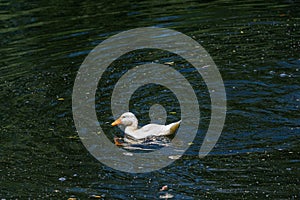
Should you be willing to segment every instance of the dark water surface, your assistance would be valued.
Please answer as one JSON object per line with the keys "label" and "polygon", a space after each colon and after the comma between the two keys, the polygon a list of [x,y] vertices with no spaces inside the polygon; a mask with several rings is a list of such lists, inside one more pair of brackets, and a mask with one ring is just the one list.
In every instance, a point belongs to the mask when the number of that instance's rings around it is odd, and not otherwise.
{"label": "dark water surface", "polygon": [[[67,199],[71,197],[79,199],[96,198],[96,194],[105,199],[159,199],[168,193],[175,199],[300,199],[300,116],[299,112],[300,100],[300,4],[293,0],[279,1],[275,3],[260,1],[244,1],[240,3],[224,0],[200,3],[196,1],[96,1],[10,1],[0,0],[0,56],[0,140],[1,144],[0,155],[0,199]],[[72,91],[76,73],[87,54],[100,42],[117,33],[134,28],[152,26],[170,28],[184,33],[199,42],[209,53],[216,63],[224,80],[227,94],[228,111],[224,130],[215,148],[206,158],[199,159],[198,152],[210,118],[210,102],[208,92],[204,83],[199,85],[197,76],[189,78],[191,84],[198,89],[196,92],[200,101],[201,121],[199,132],[194,142],[183,157],[164,169],[144,174],[130,174],[116,171],[102,164],[90,155],[79,139],[72,117]],[[112,70],[103,77],[105,81],[99,84],[101,96],[95,98],[99,122],[108,133],[109,139],[121,132],[116,129],[112,130],[109,125],[113,120],[110,109],[110,93],[116,80],[128,66],[152,61],[156,59],[162,62],[175,62],[174,67],[183,67],[182,73],[187,73],[193,69],[177,57],[166,53],[141,51],[132,53],[113,63]],[[159,103],[165,106],[169,121],[177,120],[180,111],[171,93],[155,85],[135,93],[132,98],[131,109],[136,112],[142,124],[148,122],[148,111],[151,105]],[[163,185],[168,185],[169,191],[158,191]]]}

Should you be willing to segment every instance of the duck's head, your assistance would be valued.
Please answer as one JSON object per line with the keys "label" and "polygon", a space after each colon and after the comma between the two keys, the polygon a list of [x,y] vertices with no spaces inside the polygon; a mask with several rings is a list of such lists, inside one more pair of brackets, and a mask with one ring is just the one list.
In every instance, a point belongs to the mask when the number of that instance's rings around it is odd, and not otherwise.
{"label": "duck's head", "polygon": [[116,120],[110,125],[114,126],[119,125],[121,124],[125,126],[137,126],[138,122],[138,121],[134,114],[130,112],[127,112],[123,114]]}

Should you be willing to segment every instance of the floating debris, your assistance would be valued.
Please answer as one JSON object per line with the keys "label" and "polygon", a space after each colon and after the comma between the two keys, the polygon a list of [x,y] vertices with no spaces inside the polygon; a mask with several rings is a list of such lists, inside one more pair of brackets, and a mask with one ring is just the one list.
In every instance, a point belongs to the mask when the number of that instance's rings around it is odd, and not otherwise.
{"label": "floating debris", "polygon": [[124,152],[123,155],[128,156],[133,156],[133,154],[129,152]]}
{"label": "floating debris", "polygon": [[163,64],[170,65],[174,65],[174,62],[172,61],[170,62],[166,62]]}
{"label": "floating debris", "polygon": [[103,197],[100,195],[90,195],[89,198],[96,199],[101,199]]}
{"label": "floating debris", "polygon": [[66,99],[63,98],[59,98],[56,100],[60,101],[64,101]]}
{"label": "floating debris", "polygon": [[71,139],[78,139],[79,138],[78,135],[74,135],[76,136],[69,136],[66,138]]}
{"label": "floating debris", "polygon": [[279,76],[283,78],[283,77],[287,77],[289,75],[285,73],[281,73]]}
{"label": "floating debris", "polygon": [[60,177],[58,180],[62,182],[66,181],[66,178],[64,177]]}
{"label": "floating debris", "polygon": [[270,72],[269,70],[269,74],[274,75],[276,74],[276,72],[271,70]]}
{"label": "floating debris", "polygon": [[159,190],[162,191],[168,190],[168,186],[167,185],[163,185],[165,186],[161,186],[163,187]]}
{"label": "floating debris", "polygon": [[172,156],[167,157],[173,160],[176,160],[180,158],[182,156],[180,155],[175,155],[173,156]]}
{"label": "floating debris", "polygon": [[175,196],[169,193],[165,193],[167,194],[161,195],[158,197],[161,199],[169,199],[174,197]]}

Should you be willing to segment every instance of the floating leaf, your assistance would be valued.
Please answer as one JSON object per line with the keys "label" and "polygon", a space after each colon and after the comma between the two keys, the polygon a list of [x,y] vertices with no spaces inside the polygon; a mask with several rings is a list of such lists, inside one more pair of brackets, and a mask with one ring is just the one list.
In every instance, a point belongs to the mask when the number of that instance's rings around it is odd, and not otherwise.
{"label": "floating leaf", "polygon": [[172,61],[170,62],[166,62],[163,64],[170,65],[174,65],[174,62]]}
{"label": "floating leaf", "polygon": [[89,198],[97,199],[101,199],[102,197],[99,195],[90,195]]}
{"label": "floating leaf", "polygon": [[71,139],[78,139],[78,138],[77,134],[76,136],[69,136],[66,138]]}
{"label": "floating leaf", "polygon": [[168,190],[168,186],[166,184],[165,186],[161,186],[163,187],[159,190],[162,191]]}
{"label": "floating leaf", "polygon": [[173,160],[176,160],[180,158],[182,156],[180,155],[175,155],[173,156],[172,156],[167,157]]}

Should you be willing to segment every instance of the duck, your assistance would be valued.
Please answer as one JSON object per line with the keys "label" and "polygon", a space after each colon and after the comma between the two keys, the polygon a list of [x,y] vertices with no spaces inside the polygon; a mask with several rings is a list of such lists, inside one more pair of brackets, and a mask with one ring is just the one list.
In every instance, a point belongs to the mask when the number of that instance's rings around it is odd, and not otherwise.
{"label": "duck", "polygon": [[138,120],[134,114],[130,112],[125,112],[116,120],[111,124],[112,126],[121,125],[125,126],[125,135],[129,135],[132,139],[137,140],[145,139],[149,137],[164,136],[168,136],[174,134],[178,128],[182,120],[166,125],[152,124],[148,124],[140,128],[138,128]]}

